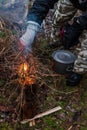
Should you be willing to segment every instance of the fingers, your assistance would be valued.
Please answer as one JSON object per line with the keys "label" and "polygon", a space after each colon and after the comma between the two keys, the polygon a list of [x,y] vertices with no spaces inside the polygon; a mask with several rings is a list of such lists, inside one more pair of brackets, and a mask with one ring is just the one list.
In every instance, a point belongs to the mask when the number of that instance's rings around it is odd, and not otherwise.
{"label": "fingers", "polygon": [[18,50],[21,51],[25,49],[25,47],[26,47],[24,42],[20,39],[19,38],[18,45]]}

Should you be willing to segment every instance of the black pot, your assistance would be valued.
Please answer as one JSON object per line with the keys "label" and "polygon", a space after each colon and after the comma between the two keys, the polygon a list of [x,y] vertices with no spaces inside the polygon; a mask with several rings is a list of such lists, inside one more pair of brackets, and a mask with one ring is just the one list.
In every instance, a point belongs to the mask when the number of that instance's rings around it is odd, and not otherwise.
{"label": "black pot", "polygon": [[53,60],[53,69],[56,73],[63,74],[68,74],[72,72],[74,65],[75,59],[76,61],[76,56],[72,53],[70,51],[62,50],[58,50],[54,52],[53,52],[52,56]]}

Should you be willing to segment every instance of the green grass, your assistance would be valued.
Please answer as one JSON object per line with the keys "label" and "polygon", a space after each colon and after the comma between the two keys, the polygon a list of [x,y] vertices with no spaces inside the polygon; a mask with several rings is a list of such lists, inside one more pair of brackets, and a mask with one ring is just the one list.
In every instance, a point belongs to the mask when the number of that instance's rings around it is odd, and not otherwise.
{"label": "green grass", "polygon": [[0,80],[0,87],[2,87],[5,83],[5,81],[4,80]]}
{"label": "green grass", "polygon": [[45,117],[41,120],[43,120],[43,124],[45,124],[45,127],[44,125],[42,129],[45,130],[64,130],[61,126],[60,122],[59,122],[52,116],[49,116]]}
{"label": "green grass", "polygon": [[81,130],[87,130],[87,126],[85,126],[80,129]]}
{"label": "green grass", "polygon": [[5,32],[2,32],[1,30],[0,34],[0,38],[2,38],[6,37],[6,36]]}
{"label": "green grass", "polygon": [[12,125],[10,125],[7,123],[4,123],[0,124],[0,130],[13,130],[13,129]]}

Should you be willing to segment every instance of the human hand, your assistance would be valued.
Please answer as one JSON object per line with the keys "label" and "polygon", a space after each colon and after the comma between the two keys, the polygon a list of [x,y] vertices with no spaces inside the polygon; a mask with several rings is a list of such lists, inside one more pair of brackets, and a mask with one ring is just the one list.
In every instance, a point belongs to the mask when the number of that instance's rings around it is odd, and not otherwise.
{"label": "human hand", "polygon": [[18,42],[18,47],[19,51],[22,51],[22,54],[26,56],[28,56],[30,52],[31,54],[32,50],[32,44],[34,40],[36,35],[40,28],[40,25],[37,25],[39,24],[32,21],[30,21],[29,23],[28,21],[28,24],[27,28],[25,32],[20,38]]}
{"label": "human hand", "polygon": [[26,43],[27,42],[25,42],[20,38],[18,42],[18,49],[21,53],[23,57],[27,57],[29,54],[30,53],[32,52],[32,47],[28,47]]}

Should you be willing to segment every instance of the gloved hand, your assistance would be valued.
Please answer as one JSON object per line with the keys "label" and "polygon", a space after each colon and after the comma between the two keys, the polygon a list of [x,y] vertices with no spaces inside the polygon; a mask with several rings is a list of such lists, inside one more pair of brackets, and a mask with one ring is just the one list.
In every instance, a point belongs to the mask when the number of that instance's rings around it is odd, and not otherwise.
{"label": "gloved hand", "polygon": [[65,23],[64,28],[63,26],[59,34],[60,41],[61,41],[64,47],[64,49],[69,49],[75,45],[77,45],[79,42],[79,37],[81,34],[83,30],[79,24],[79,22],[78,24],[75,20],[74,23],[72,25],[66,24]]}
{"label": "gloved hand", "polygon": [[19,51],[22,51],[23,55],[28,56],[29,53],[32,52],[32,44],[34,40],[36,35],[38,32],[40,28],[40,25],[38,23],[31,21],[29,21],[28,24],[27,28],[25,32],[22,36],[22,38],[21,36],[18,42],[18,47]]}

